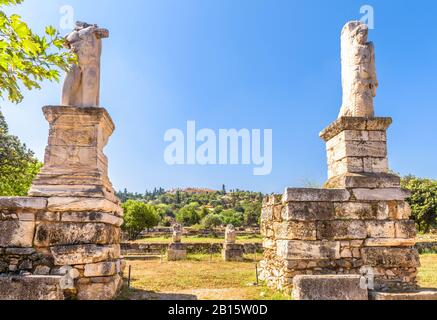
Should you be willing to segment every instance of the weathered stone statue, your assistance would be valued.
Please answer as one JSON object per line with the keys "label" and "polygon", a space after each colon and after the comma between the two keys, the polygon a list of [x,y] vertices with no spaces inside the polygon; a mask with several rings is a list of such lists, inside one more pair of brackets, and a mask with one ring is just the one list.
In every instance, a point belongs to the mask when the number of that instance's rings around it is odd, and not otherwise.
{"label": "weathered stone statue", "polygon": [[110,37],[108,29],[102,29],[97,26],[81,22],[76,22],[76,28],[66,38],[66,47],[68,48],[78,56],[78,64],[73,65],[71,70],[66,77],[63,88],[61,105],[65,106],[86,107],[99,107],[100,81],[100,61],[102,49],[102,43],[101,39]]}
{"label": "weathered stone statue", "polygon": [[376,73],[375,60],[375,51],[373,43],[368,41],[368,26],[361,22],[357,21],[347,22],[342,31],[341,40],[342,83],[343,89],[343,103],[339,117],[349,116],[350,117],[374,117],[374,109],[373,100],[376,95],[378,84]]}
{"label": "weathered stone statue", "polygon": [[226,227],[225,236],[225,242],[228,244],[234,244],[236,241],[236,231],[234,226],[230,224]]}
{"label": "weathered stone statue", "polygon": [[182,226],[179,224],[175,224],[173,227],[173,233],[172,238],[174,243],[181,243],[182,237]]}
{"label": "weathered stone statue", "polygon": [[241,261],[243,260],[243,256],[244,250],[242,245],[240,244],[236,244],[236,231],[234,226],[230,224],[226,227],[225,234],[225,242],[223,246],[222,256],[225,261]]}
{"label": "weathered stone statue", "polygon": [[185,260],[187,256],[187,252],[186,247],[182,242],[182,234],[183,230],[182,225],[178,224],[174,224],[173,227],[172,243],[169,246],[167,251],[167,255],[168,261],[174,261]]}

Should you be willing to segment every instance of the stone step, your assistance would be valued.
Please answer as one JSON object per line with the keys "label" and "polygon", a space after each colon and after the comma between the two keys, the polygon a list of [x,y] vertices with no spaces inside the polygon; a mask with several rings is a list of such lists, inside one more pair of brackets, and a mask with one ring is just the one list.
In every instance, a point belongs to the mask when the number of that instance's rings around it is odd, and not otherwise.
{"label": "stone step", "polygon": [[0,276],[0,300],[63,300],[65,299],[63,291],[60,286],[61,276]]}
{"label": "stone step", "polygon": [[425,290],[421,290],[413,292],[398,293],[380,292],[370,292],[369,296],[371,300],[402,300],[402,301],[407,300],[420,300],[437,301],[437,289],[427,289]]}

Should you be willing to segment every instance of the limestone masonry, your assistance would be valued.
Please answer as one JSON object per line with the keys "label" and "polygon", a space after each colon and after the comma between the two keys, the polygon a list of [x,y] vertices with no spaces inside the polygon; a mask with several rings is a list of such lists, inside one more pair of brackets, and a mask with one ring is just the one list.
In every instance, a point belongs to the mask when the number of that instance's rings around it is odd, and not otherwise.
{"label": "limestone masonry", "polygon": [[[328,166],[328,179],[324,189],[302,189],[288,188],[282,196],[272,196],[265,199],[263,204],[261,232],[264,238],[264,259],[261,263],[261,278],[266,280],[270,286],[282,289],[291,288],[295,276],[300,275],[361,274],[365,269],[374,281],[374,290],[406,290],[415,288],[419,256],[414,246],[416,233],[415,222],[410,220],[411,209],[405,200],[410,194],[406,191],[401,189],[399,177],[390,173],[387,156],[387,130],[392,122],[392,118],[362,117],[341,117],[319,134],[327,144]],[[364,107],[368,114],[373,114],[372,104],[368,102]],[[363,79],[356,79],[359,86]]]}

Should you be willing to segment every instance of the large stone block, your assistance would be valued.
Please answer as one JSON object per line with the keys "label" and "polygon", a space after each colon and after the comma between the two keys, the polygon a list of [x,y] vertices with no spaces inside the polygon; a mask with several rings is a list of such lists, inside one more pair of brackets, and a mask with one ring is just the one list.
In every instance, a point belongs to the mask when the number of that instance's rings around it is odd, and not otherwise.
{"label": "large stone block", "polygon": [[368,300],[368,291],[366,287],[362,285],[362,280],[360,276],[350,275],[323,275],[319,276],[307,275],[299,275],[294,277],[293,284],[293,296],[294,300]]}
{"label": "large stone block", "polygon": [[118,275],[116,275],[111,277],[103,278],[98,282],[86,281],[79,281],[77,288],[77,300],[111,300],[115,298],[120,290],[122,285],[123,279]]}
{"label": "large stone block", "polygon": [[54,258],[54,262],[56,266],[72,265],[89,264],[101,262],[108,260],[114,259],[118,259],[120,256],[120,245],[104,246],[100,246],[93,244],[90,245],[81,245],[63,246],[59,246],[51,247],[50,250]]}
{"label": "large stone block", "polygon": [[292,202],[342,202],[350,200],[350,195],[348,191],[344,189],[321,189],[299,188],[288,188],[285,192],[283,198],[283,203]]}
{"label": "large stone block", "polygon": [[275,232],[275,238],[279,240],[317,240],[316,226],[316,222],[291,221],[288,222],[276,223],[273,224],[274,234]]}
{"label": "large stone block", "polygon": [[359,158],[365,158],[369,157],[378,158],[387,158],[387,147],[386,142],[378,141],[346,141],[348,142],[341,143],[332,148],[331,152],[330,161],[338,161],[348,157]]}
{"label": "large stone block", "polygon": [[392,123],[392,118],[386,118],[376,117],[372,118],[352,117],[341,117],[335,121],[324,130],[320,133],[320,137],[327,142],[335,137],[342,132],[346,130],[363,131],[386,131]]}
{"label": "large stone block", "polygon": [[66,222],[76,222],[85,223],[89,222],[102,223],[113,225],[120,227],[123,223],[123,219],[112,214],[105,213],[99,212],[66,212],[62,214],[61,221]]}
{"label": "large stone block", "polygon": [[64,294],[60,287],[60,281],[61,277],[57,276],[13,276],[15,277],[0,276],[0,300],[65,300]]}
{"label": "large stone block", "polygon": [[402,221],[396,221],[395,224],[395,233],[397,238],[404,238],[406,239],[415,238],[417,234],[417,230],[416,226],[415,221],[411,220],[404,220]]}
{"label": "large stone block", "polygon": [[362,172],[358,172],[354,173],[350,171],[345,173],[344,171],[339,175],[338,173],[331,175],[329,180],[325,184],[324,188],[331,188],[335,189],[342,188],[367,188],[371,189],[384,188],[400,188],[400,177],[392,174],[384,173]]}
{"label": "large stone block", "polygon": [[43,210],[47,207],[47,199],[43,198],[23,197],[0,197],[0,208],[4,209],[25,210],[33,210],[31,211]]}
{"label": "large stone block", "polygon": [[187,256],[187,252],[186,245],[185,245],[181,243],[171,243],[168,248],[167,253],[167,257],[168,261],[173,261],[186,260]]}
{"label": "large stone block", "polygon": [[395,238],[395,225],[394,221],[366,221],[368,237],[372,238]]}
{"label": "large stone block", "polygon": [[119,205],[106,199],[92,198],[85,198],[63,197],[52,197],[48,199],[48,207],[49,211],[56,212],[100,212],[113,213],[122,217],[123,211]]}
{"label": "large stone block", "polygon": [[385,301],[437,301],[437,290],[428,289],[430,290],[417,291],[411,292],[370,292],[370,300]]}
{"label": "large stone block", "polygon": [[370,203],[361,202],[344,202],[340,203],[334,203],[335,217],[337,219],[346,219],[344,220],[352,219],[363,220],[376,219],[376,212],[373,207]]}
{"label": "large stone block", "polygon": [[110,276],[114,275],[116,272],[116,263],[112,261],[107,261],[109,262],[105,262],[90,264],[85,265],[84,274],[85,277],[93,277]]}
{"label": "large stone block", "polygon": [[413,238],[409,239],[402,238],[404,239],[396,238],[388,238],[384,239],[380,238],[374,239],[375,238],[370,238],[365,240],[364,246],[369,247],[413,247],[417,241]]}
{"label": "large stone block", "polygon": [[5,220],[0,222],[0,247],[32,247],[33,243],[33,239],[35,231],[35,222],[31,221]]}
{"label": "large stone block", "polygon": [[313,260],[340,259],[340,242],[328,241],[297,241],[280,240],[276,241],[277,247],[277,255],[285,259],[292,260]]}
{"label": "large stone block", "polygon": [[367,230],[365,221],[355,220],[350,220],[340,221],[322,221],[318,223],[317,230],[317,238],[320,240],[326,239],[329,240],[340,240],[361,239],[365,239],[367,236]]}
{"label": "large stone block", "polygon": [[282,211],[282,219],[286,221],[291,221],[295,220],[300,221],[308,221],[329,220],[334,219],[334,202],[288,202]]}
{"label": "large stone block", "polygon": [[380,201],[377,208],[378,214],[378,219],[404,220],[409,220],[412,214],[410,205],[406,202],[402,201]]}
{"label": "large stone block", "polygon": [[55,223],[50,223],[42,222],[37,226],[35,236],[35,245],[39,247],[46,247],[56,245],[66,245],[89,244],[111,244],[119,242],[120,233],[119,228],[109,225],[101,223],[69,223],[65,222]]}
{"label": "large stone block", "polygon": [[416,249],[410,248],[389,248],[367,247],[363,249],[363,256],[365,265],[368,265],[373,267],[396,268],[415,268],[420,266],[419,255]]}
{"label": "large stone block", "polygon": [[395,188],[377,189],[368,189],[358,188],[353,190],[353,194],[356,200],[361,201],[403,201],[412,194],[408,191],[404,190]]}

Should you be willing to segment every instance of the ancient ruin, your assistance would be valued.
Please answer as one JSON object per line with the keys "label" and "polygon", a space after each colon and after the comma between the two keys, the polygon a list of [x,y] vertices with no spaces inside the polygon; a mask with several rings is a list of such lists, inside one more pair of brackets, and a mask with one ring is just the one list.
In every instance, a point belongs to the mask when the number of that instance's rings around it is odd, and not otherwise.
{"label": "ancient ruin", "polygon": [[182,236],[183,230],[182,225],[178,224],[174,224],[176,225],[173,225],[173,231],[172,242],[169,246],[167,251],[167,255],[168,261],[174,261],[185,260],[187,257],[187,251],[185,246],[182,242]]}
{"label": "ancient ruin", "polygon": [[93,25],[77,21],[75,30],[69,34],[66,38],[65,46],[77,55],[78,59],[78,63],[72,66],[71,70],[67,75],[64,83],[62,95],[61,105],[65,106],[84,107],[98,107],[100,104],[100,63],[102,48],[102,43],[101,39],[109,37],[109,31],[98,27],[97,25]]}
{"label": "ancient ruin", "polygon": [[343,102],[340,114],[340,117],[374,117],[374,108],[373,99],[376,95],[378,84],[375,61],[375,49],[372,42],[367,42],[368,38],[368,25],[357,21],[353,21],[346,24],[342,30],[341,39],[342,84],[343,90]]}
{"label": "ancient ruin", "polygon": [[236,243],[236,236],[237,234],[234,226],[232,225],[228,225],[225,231],[225,241],[223,247],[222,255],[224,260],[227,261],[242,261],[243,259],[244,247],[241,245]]}
{"label": "ancient ruin", "polygon": [[387,130],[392,122],[391,118],[373,117],[373,95],[377,86],[372,45],[366,42],[367,26],[358,22],[351,22],[345,26],[342,36],[342,52],[344,100],[340,118],[319,134],[327,145],[329,179],[323,189],[304,189],[288,188],[282,196],[272,196],[265,199],[262,214],[262,233],[264,237],[264,259],[261,263],[261,276],[270,286],[280,289],[291,288],[295,275],[323,275],[327,274],[358,275],[365,269],[375,290],[406,290],[415,288],[419,256],[414,246],[416,233],[415,222],[410,220],[411,210],[405,200],[410,194],[400,188],[400,177],[390,173],[387,156]]}
{"label": "ancient ruin", "polygon": [[71,48],[78,56],[79,63],[67,76],[63,92],[63,102],[67,105],[43,107],[44,114],[50,126],[48,144],[43,168],[33,183],[28,197],[0,198],[0,299],[61,299],[98,300],[115,298],[122,284],[123,261],[120,256],[120,227],[123,222],[123,213],[108,176],[108,162],[103,150],[115,128],[111,118],[106,110],[98,106],[101,38],[108,35],[107,30],[78,22],[78,27],[67,39]]}

